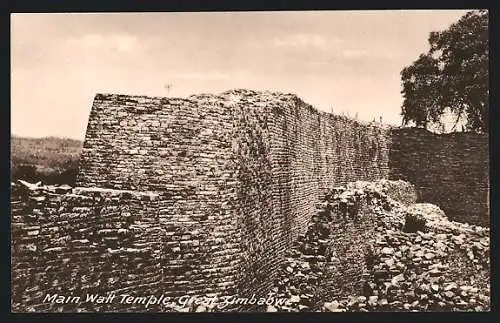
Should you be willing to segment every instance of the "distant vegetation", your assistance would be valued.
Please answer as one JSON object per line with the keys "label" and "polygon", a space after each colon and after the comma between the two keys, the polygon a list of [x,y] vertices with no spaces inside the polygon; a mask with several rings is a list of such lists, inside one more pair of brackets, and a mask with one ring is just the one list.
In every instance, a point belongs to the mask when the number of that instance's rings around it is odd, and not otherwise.
{"label": "distant vegetation", "polygon": [[75,185],[76,177],[78,170],[78,162],[83,142],[78,140],[63,138],[50,137],[42,138],[26,138],[11,136],[11,176],[12,180],[22,179],[31,182],[36,182],[41,181],[45,184],[64,184]]}

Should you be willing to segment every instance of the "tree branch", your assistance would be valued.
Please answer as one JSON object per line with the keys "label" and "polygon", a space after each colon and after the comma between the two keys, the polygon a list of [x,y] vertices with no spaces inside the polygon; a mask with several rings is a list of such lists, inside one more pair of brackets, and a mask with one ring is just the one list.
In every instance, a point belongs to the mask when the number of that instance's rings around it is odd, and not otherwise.
{"label": "tree branch", "polygon": [[457,118],[454,125],[453,126],[451,130],[452,131],[454,131],[462,114],[463,109],[462,111],[461,108],[458,112]]}

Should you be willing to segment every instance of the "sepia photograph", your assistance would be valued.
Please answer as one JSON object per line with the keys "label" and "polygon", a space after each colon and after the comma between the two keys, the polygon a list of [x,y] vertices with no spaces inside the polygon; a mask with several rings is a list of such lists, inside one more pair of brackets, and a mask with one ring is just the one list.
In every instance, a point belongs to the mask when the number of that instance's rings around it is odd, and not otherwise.
{"label": "sepia photograph", "polygon": [[412,10],[301,10],[275,11],[11,13],[10,20],[11,137],[10,148],[11,313],[339,312],[491,312],[489,100],[489,11],[485,9]]}

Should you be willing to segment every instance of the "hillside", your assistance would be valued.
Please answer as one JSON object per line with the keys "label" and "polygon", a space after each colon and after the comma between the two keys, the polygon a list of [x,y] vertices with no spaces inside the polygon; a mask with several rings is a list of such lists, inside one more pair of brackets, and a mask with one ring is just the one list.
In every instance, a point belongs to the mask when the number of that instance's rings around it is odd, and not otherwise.
{"label": "hillside", "polygon": [[78,140],[66,138],[47,137],[43,138],[25,138],[12,135],[11,138],[11,178],[28,180],[33,182],[40,181],[49,184],[74,184],[78,168],[78,162],[83,142]]}

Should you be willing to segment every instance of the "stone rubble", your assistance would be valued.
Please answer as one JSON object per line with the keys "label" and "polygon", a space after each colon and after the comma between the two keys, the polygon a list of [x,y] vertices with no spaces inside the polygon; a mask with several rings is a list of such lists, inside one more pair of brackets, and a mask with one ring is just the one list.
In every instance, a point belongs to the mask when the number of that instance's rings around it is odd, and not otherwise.
{"label": "stone rubble", "polygon": [[[306,233],[291,250],[274,289],[275,297],[287,297],[291,304],[278,307],[267,308],[267,311],[284,311],[288,312],[311,311],[343,312],[348,311],[484,311],[490,308],[489,273],[490,267],[489,228],[448,221],[444,213],[435,206],[427,204],[413,204],[408,207],[389,198],[379,182],[374,184],[359,182],[348,185],[349,189],[335,188],[326,196]],[[377,217],[380,221],[373,238],[368,242],[364,259],[367,271],[357,293],[344,297],[329,298],[319,282],[329,280],[328,266],[335,266],[335,260],[327,248],[336,237],[335,218],[342,217],[353,219],[362,213],[366,216]],[[403,232],[408,214],[424,218],[425,228],[414,233]]]}

